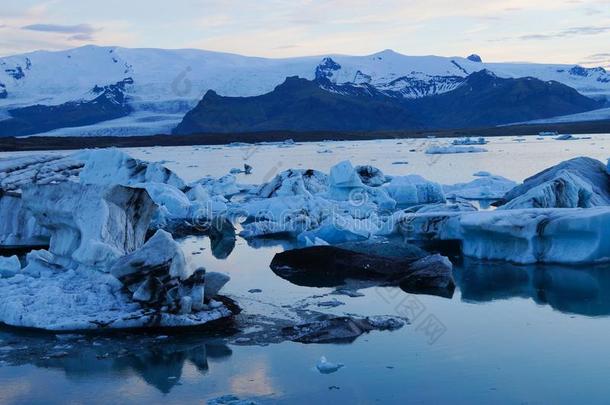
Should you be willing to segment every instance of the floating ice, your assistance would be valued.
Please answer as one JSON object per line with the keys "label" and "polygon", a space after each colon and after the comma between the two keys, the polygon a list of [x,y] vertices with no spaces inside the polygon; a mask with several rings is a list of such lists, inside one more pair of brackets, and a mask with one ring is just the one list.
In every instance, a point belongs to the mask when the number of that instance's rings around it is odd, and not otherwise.
{"label": "floating ice", "polygon": [[154,209],[154,205],[145,189],[120,186],[109,186],[89,185],[67,182],[59,184],[30,186],[24,189],[23,200],[27,209],[32,212],[38,223],[50,232],[50,252],[59,257],[90,266],[104,268],[120,257],[135,250],[143,243]]}
{"label": "floating ice", "polygon": [[537,208],[567,208],[603,206],[610,205],[610,176],[605,165],[601,162],[587,157],[579,157],[561,163],[545,170],[525,180],[523,184],[514,188],[507,193],[503,199],[507,204],[502,209]]}
{"label": "floating ice", "polygon": [[450,145],[446,146],[431,146],[425,150],[425,154],[447,154],[468,153],[474,153],[487,152],[487,149],[479,147],[471,146],[459,146]]}
{"label": "floating ice", "polygon": [[413,205],[439,203],[445,202],[445,197],[442,188],[439,184],[429,181],[418,175],[411,175],[407,176],[401,176],[393,177],[391,181],[383,187],[388,191],[390,196],[400,205]]}
{"label": "floating ice", "polygon": [[146,162],[131,157],[125,153],[115,148],[105,149],[88,150],[75,154],[74,158],[85,162],[84,167],[80,173],[80,181],[84,183],[93,184],[114,184],[131,185],[148,182],[169,184],[179,189],[184,189],[186,185],[183,180],[171,171],[159,163]]}
{"label": "floating ice", "polygon": [[610,206],[585,209],[529,209],[468,212],[444,212],[418,214],[396,213],[381,234],[400,233],[410,240],[432,240],[459,241],[464,255],[481,259],[504,260],[520,263],[589,263],[610,260],[610,243],[604,235],[610,223]]}
{"label": "floating ice", "polygon": [[459,198],[475,200],[494,199],[500,199],[509,191],[515,187],[517,183],[501,176],[487,174],[467,183],[460,183],[452,185],[444,185],[443,189],[447,197],[453,199]]}
{"label": "floating ice", "polygon": [[452,140],[452,145],[483,145],[488,143],[486,139],[483,137],[463,137],[465,138],[460,138]]}
{"label": "floating ice", "polygon": [[322,356],[316,365],[317,370],[322,374],[330,374],[335,372],[344,367],[344,365],[340,363],[337,363],[329,362],[325,356]]}

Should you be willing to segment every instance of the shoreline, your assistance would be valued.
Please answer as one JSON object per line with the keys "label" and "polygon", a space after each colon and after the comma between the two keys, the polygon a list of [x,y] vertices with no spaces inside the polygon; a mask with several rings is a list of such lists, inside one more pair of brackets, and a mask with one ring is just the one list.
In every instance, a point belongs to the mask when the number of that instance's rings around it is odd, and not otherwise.
{"label": "shoreline", "polygon": [[514,125],[508,126],[481,128],[425,131],[421,130],[354,132],[335,132],[329,131],[307,132],[278,131],[270,132],[232,133],[207,133],[187,135],[170,135],[164,134],[140,136],[86,136],[82,137],[42,136],[18,137],[0,137],[0,152],[38,151],[51,150],[72,150],[90,148],[123,147],[183,146],[204,145],[224,145],[237,142],[244,143],[279,142],[291,139],[297,142],[350,141],[357,141],[383,139],[414,139],[431,137],[442,138],[448,138],[469,136],[474,137],[490,137],[535,135],[544,131],[555,131],[559,133],[586,134],[610,133],[610,120],[569,123]]}

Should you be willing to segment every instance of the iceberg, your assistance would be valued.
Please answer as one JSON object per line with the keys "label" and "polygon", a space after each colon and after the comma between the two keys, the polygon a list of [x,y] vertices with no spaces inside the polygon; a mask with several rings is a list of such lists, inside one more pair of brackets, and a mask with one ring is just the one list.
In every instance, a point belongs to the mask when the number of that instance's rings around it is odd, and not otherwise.
{"label": "iceberg", "polygon": [[163,166],[162,164],[138,160],[119,150],[114,148],[107,149],[88,150],[72,155],[75,159],[83,161],[84,165],[79,175],[80,181],[87,184],[111,185],[110,184],[132,185],[140,183],[162,183],[171,185],[179,189],[183,190],[186,186],[183,180],[170,170]]}
{"label": "iceberg", "polygon": [[539,208],[574,208],[579,207],[584,208],[610,205],[610,176],[606,167],[603,163],[597,160],[585,157],[578,157],[558,164],[543,171],[527,179],[520,185],[507,192],[502,201],[505,205],[503,209]]}
{"label": "iceberg", "polygon": [[43,154],[37,155],[0,159],[0,190],[9,191],[18,191],[24,186],[30,184],[46,184],[57,183],[67,181],[77,176],[84,165],[84,162],[71,156],[66,156],[58,154],[47,155]]}
{"label": "iceberg", "polygon": [[[23,203],[50,233],[50,250],[31,251],[26,258],[26,268],[0,280],[0,293],[5,299],[0,305],[0,322],[13,326],[28,327],[57,331],[155,327],[198,326],[233,315],[224,304],[205,297],[205,269],[191,271],[179,246],[168,233],[160,230],[144,244],[155,205],[145,189],[116,185],[108,186],[65,182],[60,184],[34,185],[23,188]],[[213,274],[210,293],[215,295],[228,279]]]}
{"label": "iceberg", "polygon": [[452,185],[444,185],[443,189],[447,198],[454,199],[460,198],[468,200],[501,199],[509,191],[515,187],[517,183],[501,176],[487,174],[467,183],[460,183]]}
{"label": "iceberg", "polygon": [[124,293],[122,284],[110,274],[88,269],[58,269],[46,262],[48,252],[41,254],[36,251],[28,254],[28,266],[11,278],[0,278],[0,293],[4,298],[0,304],[0,322],[13,326],[43,329],[53,331],[68,331],[157,327],[198,326],[232,315],[224,305],[202,311],[184,314],[164,312],[144,307]]}
{"label": "iceberg", "polygon": [[317,370],[322,374],[330,374],[335,372],[344,367],[344,365],[340,363],[335,364],[335,363],[328,361],[326,357],[322,356],[316,365]]}
{"label": "iceberg", "polygon": [[271,181],[258,187],[255,193],[258,197],[267,198],[282,196],[289,196],[302,195],[311,196],[328,191],[329,183],[328,176],[324,173],[314,170],[291,169],[280,173],[274,177]]}
{"label": "iceberg", "polygon": [[154,204],[145,189],[122,186],[109,186],[89,185],[68,182],[54,185],[33,185],[23,189],[23,204],[33,215],[39,225],[45,227],[50,233],[50,252],[59,257],[89,266],[104,268],[120,257],[133,251],[143,244],[154,209]]}
{"label": "iceberg", "polygon": [[537,263],[589,263],[610,260],[610,243],[604,235],[610,223],[610,206],[584,209],[522,209],[470,212],[396,213],[380,233],[386,235],[397,233],[404,236],[408,240],[430,241],[435,240],[459,242],[463,255],[480,259],[503,260],[524,264]]}
{"label": "iceberg", "polygon": [[120,281],[131,295],[134,301],[145,304],[149,308],[155,308],[165,312],[186,314],[205,309],[206,302],[210,302],[210,298],[216,296],[222,287],[229,281],[229,277],[220,273],[206,273],[205,269],[201,268],[191,271],[182,250],[169,233],[159,230],[138,250],[117,260],[110,269],[110,273]]}
{"label": "iceberg", "polygon": [[414,205],[427,204],[444,203],[446,200],[442,187],[437,183],[429,181],[418,175],[411,175],[407,176],[401,176],[393,177],[390,182],[382,187],[388,191],[391,198],[395,200],[398,205]]}

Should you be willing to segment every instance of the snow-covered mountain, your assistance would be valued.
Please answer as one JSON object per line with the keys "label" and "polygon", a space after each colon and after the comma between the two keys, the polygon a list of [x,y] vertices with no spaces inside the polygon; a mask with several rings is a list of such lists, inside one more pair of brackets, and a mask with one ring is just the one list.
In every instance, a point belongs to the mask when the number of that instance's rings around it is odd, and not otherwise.
{"label": "snow-covered mountain", "polygon": [[484,63],[475,54],[469,57],[407,56],[388,50],[366,56],[333,55],[280,59],[268,59],[199,50],[130,49],[117,47],[86,46],[79,48],[56,52],[39,51],[26,54],[0,58],[0,120],[12,117],[10,110],[37,105],[56,106],[66,103],[94,101],[109,86],[119,83],[126,83],[122,90],[129,107],[123,117],[110,119],[83,127],[59,128],[49,133],[59,135],[138,135],[170,132],[204,95],[210,89],[223,96],[254,96],[270,92],[290,75],[310,79],[326,79],[325,88],[330,91],[377,91],[391,97],[416,98],[444,93],[456,89],[470,73],[486,69],[501,78],[533,77],[546,81],[554,80],[571,87],[589,97],[610,99],[610,75],[602,68],[585,68],[575,65],[559,65],[520,63]]}

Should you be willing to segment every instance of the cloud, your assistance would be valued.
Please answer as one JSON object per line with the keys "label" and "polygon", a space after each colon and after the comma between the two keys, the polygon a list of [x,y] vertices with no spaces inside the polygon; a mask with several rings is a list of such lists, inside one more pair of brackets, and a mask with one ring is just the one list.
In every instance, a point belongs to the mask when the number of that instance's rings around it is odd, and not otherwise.
{"label": "cloud", "polygon": [[610,32],[610,26],[582,26],[578,27],[574,27],[562,30],[554,33],[542,34],[533,34],[523,35],[517,38],[523,40],[544,40],[549,39],[570,37],[575,36],[592,35],[596,35],[605,33]]}
{"label": "cloud", "polygon": [[583,59],[580,63],[586,66],[597,66],[610,67],[610,53],[597,53],[588,56]]}
{"label": "cloud", "polygon": [[26,30],[44,32],[57,33],[81,35],[91,35],[98,30],[88,24],[69,25],[47,24],[30,24],[32,25],[23,26],[22,29]]}
{"label": "cloud", "polygon": [[70,36],[67,39],[70,41],[77,41],[90,42],[94,41],[94,37],[92,35],[88,34],[78,34]]}

